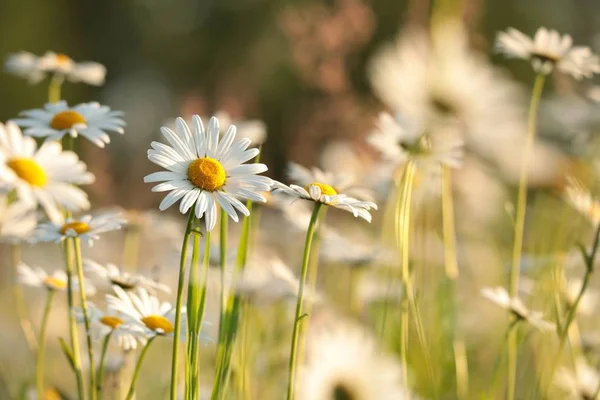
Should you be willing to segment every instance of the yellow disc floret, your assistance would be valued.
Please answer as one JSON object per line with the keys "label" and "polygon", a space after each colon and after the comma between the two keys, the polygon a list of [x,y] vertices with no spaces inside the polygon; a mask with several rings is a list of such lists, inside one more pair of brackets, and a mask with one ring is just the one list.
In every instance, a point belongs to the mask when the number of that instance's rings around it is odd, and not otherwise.
{"label": "yellow disc floret", "polygon": [[57,64],[61,65],[65,65],[71,63],[72,61],[72,59],[68,56],[64,54],[61,53],[57,53],[59,54],[56,54],[56,60]]}
{"label": "yellow disc floret", "polygon": [[52,119],[49,125],[54,129],[59,130],[70,129],[77,124],[86,124],[85,118],[79,113],[75,111],[71,110],[68,110],[57,113]]}
{"label": "yellow disc floret", "polygon": [[42,187],[46,185],[48,179],[46,174],[42,167],[37,162],[32,159],[26,158],[15,158],[8,161],[7,164],[16,174],[21,179],[33,186]]}
{"label": "yellow disc floret", "polygon": [[99,319],[101,323],[113,329],[115,329],[119,326],[123,324],[124,322],[123,320],[117,317],[113,316],[104,316]]}
{"label": "yellow disc floret", "polygon": [[219,161],[213,158],[205,157],[194,161],[189,165],[187,174],[188,176],[188,180],[192,182],[196,187],[209,191],[217,191],[225,184],[226,178],[225,170]]}
{"label": "yellow disc floret", "polygon": [[73,230],[79,235],[86,233],[90,231],[90,227],[87,223],[79,221],[74,221],[65,224],[61,227],[60,232],[60,233],[64,235],[68,232],[66,231]]}
{"label": "yellow disc floret", "polygon": [[324,195],[332,196],[337,195],[337,191],[331,186],[327,184],[316,182],[310,184],[305,187],[306,190],[309,191],[310,187],[313,186],[319,187],[321,190],[321,194]]}
{"label": "yellow disc floret", "polygon": [[49,277],[44,278],[43,282],[46,287],[53,290],[64,290],[67,286],[67,282],[58,278],[51,276],[47,276]]}
{"label": "yellow disc floret", "polygon": [[173,332],[174,330],[173,324],[166,318],[160,315],[152,315],[142,318],[141,320],[145,325],[145,326],[153,331],[163,334],[168,334]]}

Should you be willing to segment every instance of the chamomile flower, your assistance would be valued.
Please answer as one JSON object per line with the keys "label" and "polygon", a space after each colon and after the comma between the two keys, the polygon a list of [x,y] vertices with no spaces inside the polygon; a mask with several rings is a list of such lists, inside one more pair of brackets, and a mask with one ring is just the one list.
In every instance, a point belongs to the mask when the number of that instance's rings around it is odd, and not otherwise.
{"label": "chamomile flower", "polygon": [[120,214],[116,213],[103,213],[101,214],[90,214],[77,218],[72,217],[67,219],[62,218],[55,222],[49,222],[41,224],[37,227],[31,242],[54,242],[58,243],[67,238],[79,237],[86,244],[91,247],[94,241],[99,239],[99,234],[117,230],[126,222],[120,218]]}
{"label": "chamomile flower", "polygon": [[96,145],[101,148],[110,143],[110,138],[107,132],[111,131],[123,134],[125,124],[122,111],[113,111],[107,106],[101,105],[96,102],[84,103],[71,107],[64,101],[46,104],[43,109],[26,110],[19,114],[23,117],[12,120],[25,129],[23,134],[48,140],[59,140],[65,135],[69,135],[74,138],[81,135]]}
{"label": "chamomile flower", "polygon": [[585,360],[580,358],[575,361],[575,371],[572,371],[564,367],[557,371],[556,375],[554,378],[554,384],[568,395],[565,399],[571,400],[593,399],[597,389],[600,385],[600,375],[597,370],[589,366]]}
{"label": "chamomile flower", "polygon": [[567,180],[567,185],[564,192],[564,198],[572,207],[594,224],[600,223],[600,202],[595,199],[592,195],[580,182],[573,178],[569,177]]}
{"label": "chamomile flower", "polygon": [[159,205],[159,210],[165,210],[181,199],[179,210],[185,215],[191,208],[198,218],[205,217],[206,230],[212,231],[216,224],[218,206],[237,223],[239,219],[238,212],[249,216],[249,211],[240,200],[267,201],[261,192],[270,190],[272,182],[270,178],[257,175],[267,170],[266,165],[258,163],[243,164],[258,155],[259,149],[247,149],[251,142],[248,138],[235,141],[236,127],[231,125],[223,136],[219,138],[219,121],[214,117],[210,119],[208,129],[204,128],[201,119],[194,115],[192,130],[181,117],[177,119],[175,131],[165,127],[160,129],[171,146],[153,141],[147,155],[150,161],[168,170],[150,174],[144,178],[144,182],[163,182],[152,188],[154,192],[170,192]]}
{"label": "chamomile flower", "polygon": [[0,242],[16,243],[24,239],[33,232],[37,222],[36,210],[32,206],[21,201],[9,202],[8,196],[0,196]]}
{"label": "chamomile flower", "polygon": [[533,39],[514,28],[508,28],[506,32],[500,32],[497,37],[496,46],[497,50],[511,58],[519,58],[531,61],[534,70],[541,74],[550,74],[554,68],[579,80],[583,78],[591,78],[593,74],[600,72],[600,59],[586,46],[573,46],[571,36],[567,34],[561,35],[555,30],[549,30],[541,26],[537,31]]}
{"label": "chamomile flower", "polygon": [[[48,290],[59,291],[65,291],[68,285],[67,276],[63,270],[56,270],[50,274],[38,267],[32,268],[24,263],[20,263],[17,268],[17,281],[24,285],[34,287],[43,287]],[[89,296],[93,296],[96,292],[96,288],[89,282],[85,282],[84,286],[86,294]],[[73,289],[78,291],[80,287],[78,277],[72,277],[73,281]]]}
{"label": "chamomile flower", "polygon": [[70,151],[63,151],[60,143],[54,142],[45,143],[38,150],[35,140],[30,137],[24,137],[17,125],[8,121],[5,125],[0,124],[0,190],[5,191],[16,190],[19,199],[28,204],[35,205],[40,204],[48,216],[54,220],[61,218],[60,206],[73,212],[88,209],[90,205],[86,193],[74,185],[87,184],[94,182],[94,176],[88,172],[85,163],[79,160],[76,154]]}
{"label": "chamomile flower", "polygon": [[297,398],[301,400],[358,399],[362,400],[373,399],[402,400],[404,398],[401,368],[393,359],[382,352],[378,347],[375,340],[358,327],[340,325],[327,329],[322,328],[316,332],[310,332],[307,341],[306,364],[300,369],[298,386],[296,384]]}
{"label": "chamomile flower", "polygon": [[377,205],[369,201],[362,201],[348,196],[344,194],[338,194],[336,190],[328,183],[318,182],[311,183],[303,187],[293,184],[289,186],[274,181],[273,188],[273,194],[282,194],[296,198],[317,202],[350,212],[356,217],[360,217],[369,222],[371,222],[372,217],[369,211],[372,209],[377,209]]}
{"label": "chamomile flower", "polygon": [[18,53],[9,55],[5,64],[5,69],[9,72],[27,79],[31,83],[37,83],[44,79],[48,74],[74,82],[81,82],[96,86],[100,86],[104,84],[106,73],[106,69],[103,65],[96,62],[76,62],[68,56],[64,54],[59,54],[52,52],[47,52],[41,57],[28,52],[23,51]]}
{"label": "chamomile flower", "polygon": [[495,288],[485,288],[481,290],[482,296],[493,302],[503,308],[509,311],[520,320],[526,321],[532,325],[532,326],[544,331],[554,330],[556,325],[543,319],[541,312],[530,312],[520,299],[511,297],[505,289],[501,287],[497,287]]}
{"label": "chamomile flower", "polygon": [[170,287],[140,275],[129,273],[120,269],[117,265],[110,263],[102,265],[86,258],[83,262],[84,269],[100,278],[104,281],[104,285],[111,287],[115,285],[125,290],[132,290],[139,287],[143,287],[150,290],[159,290],[169,294],[171,291]]}

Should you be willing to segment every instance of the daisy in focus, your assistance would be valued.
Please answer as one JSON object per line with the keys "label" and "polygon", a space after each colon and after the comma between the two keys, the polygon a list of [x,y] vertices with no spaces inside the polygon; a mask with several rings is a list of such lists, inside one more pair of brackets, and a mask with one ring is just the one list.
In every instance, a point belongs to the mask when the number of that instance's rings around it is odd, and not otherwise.
{"label": "daisy in focus", "polygon": [[600,73],[600,58],[592,52],[588,46],[573,46],[572,39],[569,34],[561,35],[555,30],[549,30],[541,26],[537,31],[533,39],[514,28],[508,28],[506,32],[500,32],[497,37],[496,44],[497,50],[510,58],[519,58],[531,61],[534,70],[540,74],[550,74],[554,68],[579,80],[583,78],[590,78],[596,73]]}
{"label": "daisy in focus", "polygon": [[84,103],[71,107],[64,101],[46,104],[43,109],[26,110],[19,114],[24,117],[12,120],[24,129],[25,135],[52,140],[60,140],[65,135],[69,135],[74,138],[81,135],[99,147],[103,148],[110,143],[110,138],[107,132],[112,131],[123,135],[126,122],[122,119],[123,113],[119,111],[115,111],[96,102]]}
{"label": "daisy in focus", "polygon": [[131,274],[121,269],[115,264],[109,263],[102,265],[91,260],[87,259],[83,261],[84,270],[95,275],[101,279],[104,285],[110,288],[114,285],[118,286],[124,290],[133,290],[139,287],[142,287],[149,290],[159,290],[166,293],[170,293],[171,291],[170,287],[140,275],[135,274]]}
{"label": "daisy in focus", "polygon": [[533,326],[543,331],[550,331],[556,329],[554,324],[543,319],[541,312],[530,312],[519,298],[512,298],[504,288],[500,287],[495,288],[485,288],[481,290],[482,296],[493,302],[502,308],[510,311],[519,321],[526,321]]}
{"label": "daisy in focus", "polygon": [[42,56],[37,56],[28,52],[23,51],[18,53],[9,55],[5,63],[5,67],[6,71],[26,79],[33,84],[38,83],[44,79],[47,75],[55,76],[61,79],[66,79],[72,82],[82,82],[90,85],[99,86],[104,84],[106,73],[106,69],[103,65],[96,62],[76,62],[71,58],[64,54],[59,54],[52,52],[47,52]]}
{"label": "daisy in focus", "polygon": [[99,234],[121,229],[121,226],[126,222],[121,218],[119,213],[104,213],[100,214],[90,214],[77,218],[69,218],[65,220],[62,216],[57,222],[49,222],[38,225],[31,240],[33,243],[42,242],[54,242],[58,243],[67,238],[79,238],[90,247],[93,246],[94,240],[99,240]]}
{"label": "daisy in focus", "polygon": [[[42,287],[54,291],[65,291],[68,285],[67,274],[62,270],[56,270],[50,274],[38,267],[33,268],[23,263],[20,263],[17,268],[17,281],[24,285],[34,287]],[[85,293],[89,296],[93,296],[97,292],[95,287],[87,281],[85,284]],[[79,291],[80,286],[78,278],[73,276],[73,290]]]}
{"label": "daisy in focus", "polygon": [[8,196],[0,196],[0,242],[16,243],[23,240],[31,234],[35,228],[37,223],[37,219],[36,210],[30,205],[20,201],[9,202]]}
{"label": "daisy in focus", "polygon": [[38,149],[35,140],[30,137],[23,136],[18,126],[12,122],[8,122],[4,125],[0,124],[0,190],[5,192],[15,190],[18,197],[24,202],[33,206],[40,204],[50,219],[56,220],[62,217],[59,207],[75,212],[88,209],[90,205],[86,193],[75,185],[89,184],[94,181],[94,176],[88,172],[85,164],[72,151],[63,151],[60,143],[54,142],[47,142]]}
{"label": "daisy in focus", "polygon": [[235,141],[236,127],[231,125],[226,133],[220,138],[218,119],[210,118],[208,129],[204,128],[202,121],[199,116],[194,116],[192,130],[181,117],[177,119],[175,132],[165,126],[160,129],[171,146],[152,141],[148,156],[150,161],[168,170],[150,174],[144,178],[144,182],[163,182],[152,188],[154,192],[170,191],[158,207],[162,212],[181,199],[180,212],[185,215],[192,208],[197,218],[204,217],[207,231],[212,231],[216,224],[218,207],[222,208],[235,222],[239,221],[238,212],[249,216],[249,211],[240,200],[267,201],[261,192],[270,190],[272,183],[270,178],[258,175],[267,170],[266,165],[258,163],[243,164],[260,154],[258,149],[248,149],[251,142],[248,138]]}

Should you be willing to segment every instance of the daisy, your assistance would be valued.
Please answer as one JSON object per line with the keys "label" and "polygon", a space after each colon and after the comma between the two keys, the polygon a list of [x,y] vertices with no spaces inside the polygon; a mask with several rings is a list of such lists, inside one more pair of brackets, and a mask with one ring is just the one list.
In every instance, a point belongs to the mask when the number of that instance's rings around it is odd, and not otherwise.
{"label": "daisy", "polygon": [[24,129],[24,134],[35,137],[46,138],[46,140],[59,140],[67,134],[74,138],[80,135],[102,148],[111,141],[107,131],[113,131],[123,135],[126,122],[121,118],[124,114],[120,111],[113,111],[107,106],[101,105],[96,102],[84,103],[71,107],[64,101],[46,104],[43,109],[26,110],[19,114],[24,117],[12,120]]}
{"label": "daisy", "polygon": [[571,177],[567,177],[567,186],[565,187],[564,196],[565,200],[576,210],[588,219],[591,223],[596,224],[600,223],[600,204],[584,186],[578,181]]}
{"label": "daisy", "polygon": [[236,127],[231,125],[223,136],[219,139],[219,122],[215,117],[211,118],[206,131],[199,116],[194,116],[192,131],[182,118],[177,118],[175,131],[165,127],[160,129],[171,146],[156,142],[152,142],[148,155],[149,160],[168,170],[150,174],[144,178],[145,182],[165,182],[155,186],[152,190],[156,192],[170,191],[160,204],[159,209],[163,211],[181,199],[180,212],[185,214],[193,207],[197,218],[205,217],[206,231],[212,231],[216,224],[218,205],[235,221],[239,221],[237,211],[249,216],[249,211],[240,200],[267,201],[260,192],[269,190],[272,183],[270,178],[257,175],[267,170],[266,165],[258,163],[243,164],[258,155],[259,149],[248,149],[250,139],[242,139],[234,142],[236,134]]}
{"label": "daisy", "polygon": [[357,267],[364,267],[375,263],[387,265],[392,265],[397,258],[394,250],[385,248],[378,244],[374,243],[366,237],[362,235],[350,238],[345,237],[336,231],[332,231],[322,238],[322,246],[320,256],[327,261]]}
{"label": "daisy", "polygon": [[329,329],[323,329],[308,336],[306,358],[306,363],[300,371],[297,389],[297,399],[304,400],[354,399],[360,400],[375,399],[400,400],[404,398],[401,368],[393,359],[384,354],[377,346],[375,340],[358,327],[346,326],[336,326]]}
{"label": "daisy", "polygon": [[569,400],[594,399],[597,389],[600,385],[600,376],[597,370],[589,366],[585,360],[580,358],[575,363],[575,371],[572,371],[563,367],[559,370],[554,378],[554,382],[557,387],[568,393],[568,397],[564,397]]}
{"label": "daisy", "polygon": [[9,202],[8,196],[0,196],[0,242],[16,243],[22,240],[32,233],[37,223],[36,209],[21,201]]}
{"label": "daisy", "polygon": [[100,86],[104,83],[106,72],[106,68],[101,64],[94,62],[76,62],[66,55],[52,52],[47,52],[40,57],[28,52],[23,51],[18,53],[9,55],[5,64],[5,69],[9,72],[27,79],[32,83],[37,83],[44,79],[47,74],[67,79],[73,82],[81,82],[96,86]]}
{"label": "daisy", "polygon": [[[581,298],[576,311],[580,314],[591,316],[596,311],[598,300],[598,292],[591,288],[587,288]],[[563,289],[563,294],[570,309],[573,307],[582,287],[583,281],[580,279],[574,279],[569,281]]]}
{"label": "daisy", "polygon": [[59,206],[73,212],[88,209],[90,205],[86,193],[74,185],[88,184],[94,182],[94,176],[87,171],[85,163],[79,160],[76,154],[70,151],[63,151],[59,142],[47,142],[38,149],[35,140],[30,137],[24,137],[17,125],[8,121],[5,125],[0,124],[0,190],[6,191],[15,190],[19,199],[28,204],[34,205],[40,204],[48,216],[53,220],[61,218],[62,214],[59,210]]}
{"label": "daisy", "polygon": [[541,74],[550,74],[555,67],[560,71],[570,75],[579,80],[583,78],[591,78],[593,74],[600,72],[600,59],[586,46],[573,46],[571,36],[567,34],[561,35],[555,30],[549,30],[544,27],[538,29],[533,39],[512,27],[505,32],[500,32],[497,37],[496,44],[497,50],[510,58],[518,58],[530,60],[535,71]]}
{"label": "daisy", "polygon": [[300,186],[292,184],[288,186],[278,182],[274,182],[273,187],[273,193],[287,195],[298,199],[302,199],[320,203],[350,212],[356,217],[360,217],[369,222],[371,222],[372,217],[369,211],[372,209],[377,209],[377,205],[369,201],[361,201],[343,194],[338,194],[336,190],[327,183],[317,182],[310,183],[304,188]]}
{"label": "daisy", "polygon": [[54,242],[58,243],[67,238],[73,238],[78,237],[86,244],[91,247],[94,241],[99,239],[99,234],[116,230],[119,230],[125,221],[121,219],[119,213],[100,213],[95,215],[90,214],[77,218],[72,218],[65,219],[61,217],[57,222],[49,222],[38,225],[34,234],[31,240],[33,242]]}
{"label": "daisy", "polygon": [[500,287],[494,288],[485,288],[481,290],[482,296],[493,302],[503,308],[511,312],[519,320],[523,320],[528,322],[533,326],[541,330],[554,330],[556,325],[543,319],[542,318],[542,312],[530,312],[519,298],[512,298],[504,288]]}
{"label": "daisy", "polygon": [[[43,287],[49,290],[58,291],[65,291],[68,285],[67,276],[63,270],[56,270],[50,274],[38,267],[32,268],[24,263],[20,263],[17,268],[17,281],[24,285],[34,287]],[[92,296],[96,293],[96,289],[91,283],[85,282],[85,291],[87,296]],[[73,290],[78,291],[80,286],[77,277],[73,277],[72,280],[73,286]]]}
{"label": "daisy", "polygon": [[91,260],[87,259],[83,261],[84,270],[92,273],[105,281],[103,282],[111,288],[114,284],[127,291],[132,290],[138,287],[143,287],[150,290],[159,290],[169,294],[172,290],[167,285],[159,283],[155,281],[137,274],[131,274],[122,270],[117,266],[115,264],[109,263],[102,265]]}

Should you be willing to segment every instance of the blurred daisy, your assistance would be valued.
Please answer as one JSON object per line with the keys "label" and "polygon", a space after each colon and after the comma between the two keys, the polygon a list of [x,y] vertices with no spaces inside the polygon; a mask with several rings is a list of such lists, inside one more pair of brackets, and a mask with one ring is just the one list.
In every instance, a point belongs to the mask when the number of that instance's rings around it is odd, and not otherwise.
{"label": "blurred daisy", "polygon": [[22,136],[21,132],[18,126],[12,122],[8,122],[4,125],[0,124],[0,190],[9,191],[15,189],[19,199],[28,204],[34,205],[40,204],[48,216],[54,220],[61,218],[62,214],[59,210],[59,206],[74,212],[90,208],[86,193],[74,185],[88,184],[94,182],[94,176],[87,171],[85,163],[79,160],[76,154],[70,151],[63,151],[61,145],[56,142],[47,142],[38,149],[34,138]]}
{"label": "blurred daisy", "polygon": [[34,235],[31,240],[33,242],[54,242],[58,243],[67,238],[79,237],[86,244],[91,247],[94,241],[99,239],[99,234],[116,230],[119,230],[125,221],[121,219],[119,213],[86,214],[79,218],[70,218],[66,219],[62,218],[56,222],[49,222],[41,224],[36,228]]}
{"label": "blurred daisy", "polygon": [[[17,281],[24,285],[34,287],[43,287],[49,290],[60,291],[65,291],[68,285],[67,276],[63,270],[56,270],[50,274],[38,267],[32,268],[23,263],[20,263],[17,268]],[[87,281],[85,284],[85,291],[88,296],[93,296],[96,292],[96,288]],[[78,278],[73,276],[73,290],[78,291],[80,287]]]}
{"label": "blurred daisy", "polygon": [[[146,342],[146,337],[144,331],[139,327],[134,325],[126,324],[124,319],[117,313],[111,310],[104,312],[97,307],[94,303],[88,301],[87,306],[88,319],[90,321],[93,337],[97,339],[103,339],[106,335],[111,334],[111,339],[115,341],[124,351],[136,350],[138,342],[144,346]],[[83,311],[77,309],[77,319],[79,323],[84,323]]]}
{"label": "blurred daisy", "polygon": [[495,288],[485,288],[481,290],[482,296],[493,302],[503,308],[509,311],[520,320],[526,321],[535,327],[541,330],[554,330],[556,325],[543,319],[541,312],[530,312],[519,298],[512,298],[504,288],[500,287]]}
{"label": "blurred daisy", "polygon": [[193,207],[197,218],[205,217],[206,230],[212,231],[216,224],[218,206],[235,221],[239,221],[238,212],[249,216],[249,211],[240,200],[267,201],[261,192],[270,190],[272,182],[270,178],[257,175],[267,170],[266,165],[258,163],[243,164],[258,155],[259,149],[247,149],[251,142],[248,138],[235,141],[236,127],[231,125],[223,136],[219,139],[219,122],[215,117],[211,118],[206,131],[199,116],[194,116],[192,131],[182,118],[177,118],[175,131],[165,127],[160,129],[171,146],[153,141],[147,155],[150,161],[168,170],[150,174],[143,178],[145,182],[163,182],[152,188],[154,192],[170,192],[159,205],[159,210],[165,210],[181,199],[180,212],[185,214]]}
{"label": "blurred daisy", "polygon": [[349,326],[336,326],[329,329],[322,329],[317,332],[312,332],[307,338],[306,364],[300,369],[298,386],[296,384],[297,398],[301,400],[358,399],[376,399],[399,400],[404,398],[403,391],[402,374],[399,366],[393,359],[382,353],[374,339],[357,327]]}
{"label": "blurred daisy", "polygon": [[564,398],[570,400],[593,399],[600,384],[600,377],[599,372],[589,366],[585,360],[580,358],[575,363],[575,372],[563,367],[559,370],[554,378],[554,382],[557,387],[567,393],[569,396]]}
{"label": "blurred daisy", "polygon": [[292,184],[288,186],[278,182],[274,182],[273,187],[273,193],[287,195],[298,199],[302,199],[317,202],[350,212],[356,217],[362,218],[371,223],[371,218],[370,209],[377,209],[377,205],[369,201],[361,201],[343,194],[338,194],[336,190],[327,183],[317,182],[310,183],[304,188],[300,186]]}
{"label": "blurred daisy", "polygon": [[391,249],[387,249],[375,243],[367,237],[361,235],[357,237],[347,238],[335,231],[331,231],[330,233],[322,238],[322,242],[320,256],[327,261],[357,267],[361,267],[377,263],[388,265],[392,265],[397,259],[395,252]]}
{"label": "blurred daisy", "polygon": [[[596,311],[598,300],[598,292],[591,288],[587,288],[580,301],[577,308],[577,313],[584,315],[591,315]],[[573,279],[568,281],[563,290],[563,294],[570,310],[572,308],[581,289],[583,282],[581,279]]]}
{"label": "blurred daisy", "polygon": [[32,206],[21,201],[9,202],[8,196],[0,196],[0,242],[4,242],[15,243],[25,238],[32,233],[37,223],[36,210]]}
{"label": "blurred daisy", "polygon": [[572,207],[584,216],[591,222],[594,224],[600,223],[600,202],[594,199],[591,193],[577,180],[571,177],[567,177],[567,185],[564,191],[564,198]]}
{"label": "blurred daisy", "polygon": [[5,69],[9,72],[27,79],[32,83],[37,83],[44,79],[48,74],[67,79],[72,82],[81,82],[96,86],[100,86],[104,84],[106,69],[103,65],[95,62],[76,62],[66,55],[52,52],[47,52],[40,57],[28,52],[23,51],[18,53],[9,55],[5,64]]}
{"label": "blurred daisy", "polygon": [[549,30],[541,26],[537,31],[533,39],[514,28],[508,28],[506,32],[500,32],[497,37],[496,44],[497,50],[509,57],[530,60],[535,71],[541,74],[550,74],[556,68],[560,71],[570,75],[579,80],[583,78],[591,78],[594,73],[600,72],[600,59],[586,46],[573,46],[571,36],[567,34],[561,35],[555,30]]}
{"label": "blurred daisy", "polygon": [[115,285],[125,290],[132,290],[141,287],[151,290],[159,290],[169,294],[171,291],[170,287],[164,284],[159,283],[155,281],[137,274],[131,274],[122,270],[117,266],[115,264],[109,263],[102,265],[91,260],[87,259],[83,261],[84,270],[93,274],[101,278],[108,287]]}
{"label": "blurred daisy", "polygon": [[96,102],[83,103],[70,108],[64,100],[59,102],[46,104],[43,109],[26,110],[19,114],[23,117],[12,120],[24,129],[24,134],[49,140],[59,140],[65,135],[69,135],[74,138],[81,135],[96,145],[101,148],[110,143],[110,138],[107,132],[112,131],[123,135],[125,123],[122,118],[123,113],[119,111],[114,111],[109,108]]}

